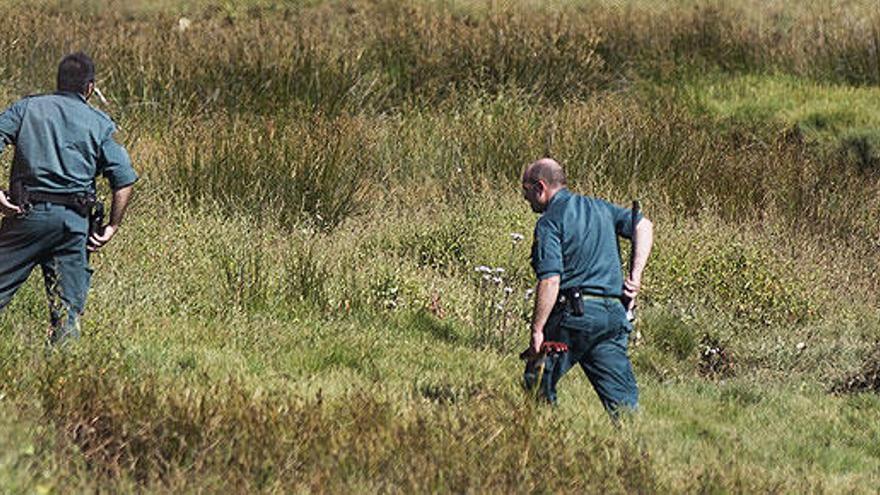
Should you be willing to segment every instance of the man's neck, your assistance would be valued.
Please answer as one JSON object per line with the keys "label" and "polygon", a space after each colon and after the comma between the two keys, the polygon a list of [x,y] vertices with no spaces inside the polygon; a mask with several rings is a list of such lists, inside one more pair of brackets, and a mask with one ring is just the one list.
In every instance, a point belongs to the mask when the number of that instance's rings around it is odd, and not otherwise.
{"label": "man's neck", "polygon": [[548,190],[548,205],[552,202],[554,197],[561,191],[566,188],[564,187],[566,186],[557,186],[557,187],[549,189]]}

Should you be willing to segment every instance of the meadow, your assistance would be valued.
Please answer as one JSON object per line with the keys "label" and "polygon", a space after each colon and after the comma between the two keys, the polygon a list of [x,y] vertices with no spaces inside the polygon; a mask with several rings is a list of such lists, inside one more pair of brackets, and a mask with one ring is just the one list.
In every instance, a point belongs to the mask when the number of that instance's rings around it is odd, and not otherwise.
{"label": "meadow", "polygon": [[[45,349],[46,305],[40,276],[33,275],[0,318],[0,486],[10,493],[125,492],[328,492],[874,493],[880,483],[880,312],[880,13],[872,1],[643,0],[447,1],[340,0],[219,2],[210,0],[1,2],[0,99],[6,105],[27,94],[53,90],[56,64],[67,51],[83,50],[94,56],[106,102],[90,102],[113,116],[141,178],[122,231],[92,262],[95,270],[81,342],[63,351]],[[644,339],[630,351],[641,390],[641,411],[619,428],[611,424],[585,377],[574,369],[560,385],[560,406],[551,409],[528,399],[519,386],[534,279],[527,260],[535,217],[521,197],[519,178],[525,164],[552,155],[567,168],[570,189],[625,205],[636,197],[655,226],[655,247],[645,277],[637,325]],[[4,182],[12,153],[2,154]]]}

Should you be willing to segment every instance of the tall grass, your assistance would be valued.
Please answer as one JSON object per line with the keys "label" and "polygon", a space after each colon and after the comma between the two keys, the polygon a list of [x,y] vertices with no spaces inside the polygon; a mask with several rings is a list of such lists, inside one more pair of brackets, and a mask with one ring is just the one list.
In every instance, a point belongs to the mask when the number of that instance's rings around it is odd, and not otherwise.
{"label": "tall grass", "polygon": [[276,113],[281,105],[333,113],[340,110],[392,109],[410,101],[437,102],[466,89],[494,94],[515,87],[537,101],[560,103],[624,83],[633,74],[658,74],[711,67],[737,71],[781,71],[825,80],[864,84],[880,83],[878,60],[880,18],[869,2],[802,9],[780,5],[757,7],[750,3],[669,4],[663,8],[642,2],[623,6],[599,3],[541,8],[502,3],[485,5],[351,1],[279,8],[259,7],[233,12],[207,7],[194,13],[191,26],[184,30],[177,29],[178,19],[169,12],[123,14],[91,4],[92,8],[61,7],[54,5],[6,8],[8,24],[0,49],[7,61],[5,78],[19,94],[52,86],[51,70],[61,53],[84,48],[97,58],[104,87],[121,105],[154,105],[187,113],[222,108],[239,112]]}
{"label": "tall grass", "polygon": [[304,223],[310,220],[320,227],[332,227],[359,209],[366,189],[380,170],[371,149],[370,131],[363,122],[350,118],[327,119],[319,115],[305,121],[279,122],[272,120],[234,121],[206,134],[200,124],[188,137],[187,145],[167,146],[174,152],[168,158],[166,169],[173,174],[170,179],[176,190],[196,202],[216,202],[226,208],[253,212],[257,223],[261,214],[280,216],[287,224]]}
{"label": "tall grass", "polygon": [[[877,484],[876,393],[828,395],[876,368],[879,182],[860,129],[839,129],[855,139],[844,150],[822,147],[790,123],[761,113],[752,122],[695,107],[692,91],[721,79],[790,77],[826,94],[823,83],[877,85],[878,16],[871,1],[802,6],[779,2],[613,2],[393,2],[384,0],[279,4],[258,0],[237,4],[2,3],[6,27],[0,34],[0,94],[5,101],[51,87],[56,62],[65,52],[83,48],[97,57],[99,85],[143,178],[123,231],[91,261],[97,269],[82,342],[65,353],[43,351],[44,294],[35,276],[0,317],[0,410],[17,420],[0,423],[0,481],[21,490],[202,491],[456,491],[712,492],[765,491],[869,492]],[[642,414],[614,430],[588,386],[574,371],[561,386],[562,404],[551,412],[522,399],[515,351],[525,344],[531,275],[527,253],[534,219],[519,195],[519,176],[526,162],[550,154],[564,163],[572,189],[624,203],[637,196],[656,225],[656,244],[640,305],[644,341],[632,354],[643,392]],[[480,266],[505,269],[498,282],[475,270]]]}
{"label": "tall grass", "polygon": [[[589,435],[560,439],[569,445],[549,470],[532,461],[542,457],[547,447],[537,425],[546,422],[548,427],[564,427],[559,420],[538,409],[514,407],[519,400],[513,397],[475,397],[467,408],[418,406],[404,410],[390,400],[361,392],[343,398],[299,397],[268,390],[250,390],[233,381],[220,381],[206,388],[184,383],[167,383],[140,370],[129,371],[115,367],[112,360],[85,361],[79,356],[64,356],[48,361],[37,386],[47,413],[55,418],[72,443],[79,447],[87,464],[109,475],[127,474],[142,483],[167,482],[170,486],[202,479],[210,486],[241,491],[289,488],[331,492],[342,489],[475,490],[516,490],[523,486],[567,488],[586,487],[587,478],[608,490],[649,489],[654,475],[638,447],[623,440],[615,441]],[[517,444],[519,450],[495,449],[498,444]],[[491,416],[506,424],[498,430],[495,422],[484,421]],[[483,461],[474,463],[475,448]]]}

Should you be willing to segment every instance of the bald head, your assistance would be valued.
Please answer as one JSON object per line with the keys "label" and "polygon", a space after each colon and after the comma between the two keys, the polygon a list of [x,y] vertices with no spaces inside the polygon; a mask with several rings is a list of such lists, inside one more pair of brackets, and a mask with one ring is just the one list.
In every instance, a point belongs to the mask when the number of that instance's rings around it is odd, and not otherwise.
{"label": "bald head", "polygon": [[562,187],[566,185],[566,179],[565,174],[560,164],[551,158],[543,158],[530,164],[523,173],[523,182],[534,183],[542,180],[548,187],[553,188]]}
{"label": "bald head", "polygon": [[530,164],[523,173],[522,181],[523,197],[529,202],[533,212],[540,213],[546,209],[555,193],[566,186],[566,178],[563,169],[556,161],[549,158],[544,158]]}

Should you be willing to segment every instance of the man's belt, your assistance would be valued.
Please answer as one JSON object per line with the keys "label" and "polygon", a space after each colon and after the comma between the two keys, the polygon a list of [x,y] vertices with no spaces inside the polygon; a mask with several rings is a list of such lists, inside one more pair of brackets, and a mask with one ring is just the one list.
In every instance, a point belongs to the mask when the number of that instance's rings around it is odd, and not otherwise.
{"label": "man's belt", "polygon": [[615,299],[619,300],[621,296],[607,295],[600,295],[587,293],[579,288],[568,288],[560,291],[555,305],[553,311],[563,310],[567,309],[575,316],[581,316],[584,314],[583,299]]}
{"label": "man's belt", "polygon": [[35,203],[43,202],[66,206],[72,209],[82,216],[87,218],[97,199],[93,195],[70,193],[64,194],[29,191],[27,193],[27,202],[32,204]]}

